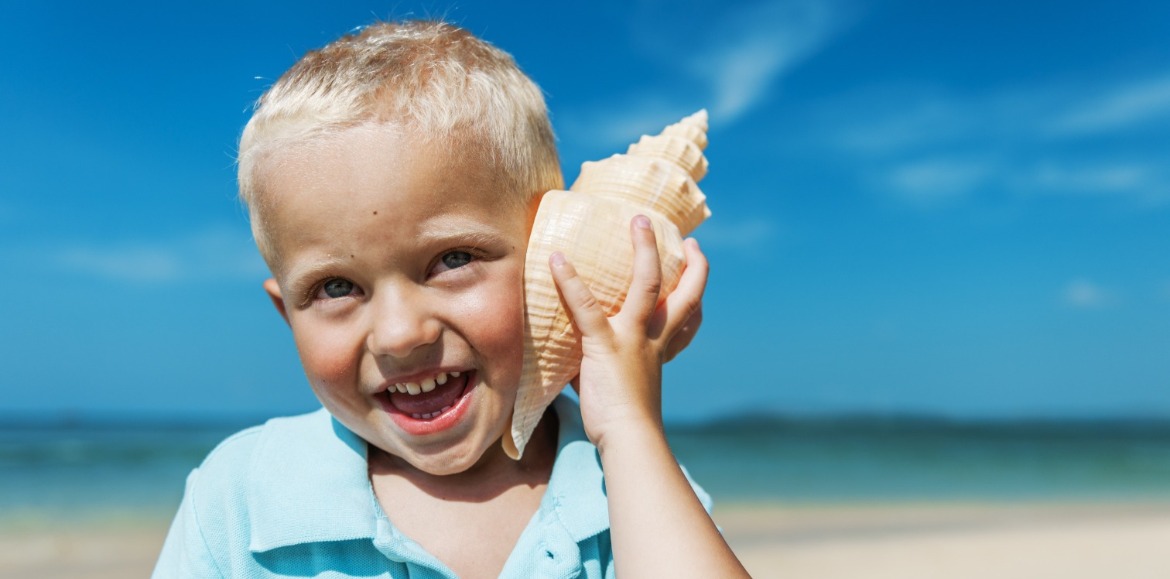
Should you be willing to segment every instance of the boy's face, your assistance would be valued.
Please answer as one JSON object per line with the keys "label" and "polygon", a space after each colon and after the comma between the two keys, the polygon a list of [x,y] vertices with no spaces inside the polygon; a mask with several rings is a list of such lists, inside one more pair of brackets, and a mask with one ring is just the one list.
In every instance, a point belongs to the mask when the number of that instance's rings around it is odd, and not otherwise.
{"label": "boy's face", "polygon": [[470,468],[503,434],[512,411],[522,360],[522,275],[529,223],[527,210],[505,200],[509,194],[494,170],[481,162],[475,150],[429,144],[390,129],[363,126],[281,151],[267,161],[263,173],[268,231],[278,271],[264,286],[290,325],[306,374],[318,398],[336,418],[371,444],[430,474],[452,474]]}

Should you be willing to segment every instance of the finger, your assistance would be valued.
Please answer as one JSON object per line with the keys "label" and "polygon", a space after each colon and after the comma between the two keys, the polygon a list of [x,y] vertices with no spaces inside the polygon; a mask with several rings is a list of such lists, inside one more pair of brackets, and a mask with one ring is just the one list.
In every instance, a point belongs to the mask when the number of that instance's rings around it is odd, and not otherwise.
{"label": "finger", "polygon": [[701,302],[699,307],[683,324],[676,334],[672,336],[664,352],[664,362],[668,362],[674,358],[686,348],[691,342],[697,333],[701,324],[703,316]]}
{"label": "finger", "polygon": [[611,330],[608,320],[598,301],[583,280],[561,252],[553,252],[549,260],[552,275],[563,302],[575,326],[584,336],[601,336]]}
{"label": "finger", "polygon": [[643,215],[636,215],[631,222],[631,237],[634,248],[633,273],[631,284],[621,311],[625,314],[632,316],[638,323],[645,324],[657,306],[662,283],[662,276],[655,236],[649,219]]}
{"label": "finger", "polygon": [[662,321],[663,335],[673,337],[693,314],[700,309],[702,299],[709,273],[709,265],[696,240],[692,238],[685,240],[683,245],[687,263],[676,288],[667,298],[659,312],[663,317]]}

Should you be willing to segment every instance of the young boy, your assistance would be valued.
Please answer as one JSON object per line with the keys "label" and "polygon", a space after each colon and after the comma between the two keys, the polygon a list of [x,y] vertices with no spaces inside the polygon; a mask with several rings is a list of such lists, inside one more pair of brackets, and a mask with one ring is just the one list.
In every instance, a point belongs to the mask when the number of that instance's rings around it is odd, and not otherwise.
{"label": "young boy", "polygon": [[673,458],[662,433],[660,401],[661,364],[692,338],[708,268],[694,241],[686,245],[688,265],[677,289],[659,301],[660,275],[652,232],[643,216],[634,219],[635,277],[622,312],[607,319],[563,255],[555,254],[548,264],[583,340],[584,358],[579,378],[580,408],[563,396],[546,412],[519,461],[507,457],[501,443],[512,412],[521,367],[523,254],[540,192],[563,187],[551,129],[539,90],[506,54],[447,23],[378,24],[303,57],[262,98],[240,141],[240,192],[249,208],[255,239],[274,276],[263,285],[292,331],[308,380],[325,409],[241,432],[222,443],[191,476],[155,572],[156,577],[475,577],[730,576],[744,573]]}

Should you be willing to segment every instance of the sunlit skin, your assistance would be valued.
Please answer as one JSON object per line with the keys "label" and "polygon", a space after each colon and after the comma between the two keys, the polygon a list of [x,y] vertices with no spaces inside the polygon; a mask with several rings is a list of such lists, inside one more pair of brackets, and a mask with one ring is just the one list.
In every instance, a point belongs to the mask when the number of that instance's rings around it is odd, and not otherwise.
{"label": "sunlit skin", "polygon": [[[316,395],[333,415],[376,448],[394,455],[422,472],[439,475],[462,472],[473,466],[498,439],[512,409],[521,361],[521,283],[529,217],[523,207],[502,202],[499,181],[490,168],[472,163],[458,163],[453,156],[385,127],[363,126],[283,150],[267,163],[262,174],[265,195],[274,200],[266,216],[271,246],[279,264],[266,288],[290,325],[305,372]],[[390,384],[443,370],[475,374],[469,411],[462,421],[443,431],[418,437],[405,432],[388,417],[378,400]]]}
{"label": "sunlit skin", "polygon": [[687,264],[677,288],[662,299],[662,277],[653,231],[644,216],[635,217],[631,227],[635,255],[633,279],[620,312],[608,318],[592,293],[563,255],[553,252],[549,263],[561,297],[582,336],[583,359],[580,374],[574,383],[579,390],[583,422],[589,439],[597,446],[605,475],[615,572],[619,577],[748,577],[743,568],[696,497],[674,459],[664,433],[661,414],[662,364],[693,336],[707,276],[707,264],[694,239],[684,242]]}
{"label": "sunlit skin", "polygon": [[[512,411],[522,362],[522,298],[524,255],[534,207],[501,201],[509,193],[499,175],[476,154],[419,140],[387,126],[365,125],[282,149],[264,162],[260,176],[274,275],[264,287],[290,326],[307,378],[320,401],[337,419],[368,442],[370,478],[379,503],[396,526],[462,577],[496,577],[545,492],[555,453],[555,418],[546,413],[519,462],[506,457],[500,442]],[[742,571],[674,461],[661,428],[661,364],[687,345],[696,331],[707,272],[705,259],[693,241],[686,243],[687,265],[677,290],[660,300],[660,271],[652,232],[639,217],[631,224],[635,248],[635,275],[626,304],[614,318],[606,318],[572,267],[557,253],[549,265],[567,306],[583,336],[584,356],[578,386],[586,434],[599,448],[607,482],[615,563],[624,576],[730,575]],[[408,419],[400,407],[408,398],[386,396],[389,386],[455,370],[466,383],[458,402],[433,419]]]}
{"label": "sunlit skin", "polygon": [[[263,166],[264,194],[273,200],[266,217],[276,271],[264,286],[290,326],[307,377],[317,397],[334,416],[370,444],[370,476],[380,503],[396,525],[462,576],[495,576],[540,500],[553,464],[556,432],[543,421],[532,448],[519,463],[505,456],[500,443],[513,407],[522,359],[522,272],[531,211],[522,204],[504,201],[503,183],[492,168],[386,126],[364,126],[281,150]],[[454,420],[414,421],[413,426],[442,423],[435,432],[411,432],[386,411],[385,392],[393,383],[411,381],[441,371],[458,371],[471,382]]]}

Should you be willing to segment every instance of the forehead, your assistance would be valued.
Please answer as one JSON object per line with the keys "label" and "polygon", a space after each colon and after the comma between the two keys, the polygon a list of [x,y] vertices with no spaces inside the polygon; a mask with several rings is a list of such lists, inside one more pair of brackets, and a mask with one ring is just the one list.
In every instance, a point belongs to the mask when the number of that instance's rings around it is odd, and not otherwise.
{"label": "forehead", "polygon": [[314,138],[275,151],[257,168],[267,237],[278,264],[303,248],[334,248],[345,240],[360,248],[374,244],[397,243],[406,238],[464,227],[491,226],[507,236],[526,235],[526,211],[508,182],[479,147],[465,145],[458,140],[423,140],[391,126],[360,126],[331,135]]}
{"label": "forehead", "polygon": [[489,149],[467,138],[426,139],[395,125],[374,125],[368,124],[289,143],[272,151],[258,169],[263,191],[272,207],[281,207],[289,197],[303,192],[318,193],[331,192],[330,198],[352,196],[371,186],[389,189],[424,189],[435,195],[447,194],[454,201],[479,201],[480,195],[490,195],[492,201],[507,202],[512,192],[505,186],[506,176],[492,161],[493,156]]}
{"label": "forehead", "polygon": [[409,234],[422,223],[446,216],[487,220],[508,228],[513,220],[525,221],[525,208],[509,179],[491,162],[492,156],[484,147],[466,143],[466,139],[426,140],[415,136],[395,126],[367,125],[293,144],[274,151],[259,167],[265,228],[273,249],[278,252],[292,240],[312,238],[316,233],[336,235],[339,226],[355,226],[376,216],[391,219],[398,235]]}

